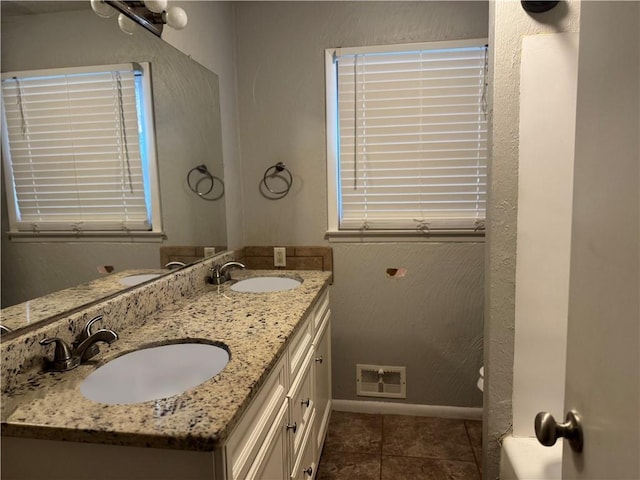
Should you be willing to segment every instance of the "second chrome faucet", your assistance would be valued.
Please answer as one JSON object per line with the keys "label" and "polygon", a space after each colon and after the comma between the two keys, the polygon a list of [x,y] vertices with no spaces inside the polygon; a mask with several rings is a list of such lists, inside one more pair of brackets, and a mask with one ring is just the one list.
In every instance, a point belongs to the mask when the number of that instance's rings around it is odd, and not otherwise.
{"label": "second chrome faucet", "polygon": [[72,369],[99,353],[97,343],[101,342],[109,344],[118,339],[118,335],[113,330],[107,329],[101,329],[92,333],[91,328],[95,322],[102,320],[103,316],[99,315],[90,320],[85,326],[71,347],[63,339],[56,337],[46,338],[40,341],[40,344],[45,346],[55,342],[54,359],[49,361],[51,369],[55,371],[64,371]]}
{"label": "second chrome faucet", "polygon": [[216,285],[220,285],[230,280],[231,280],[230,272],[232,268],[239,268],[244,269],[245,265],[239,262],[234,261],[230,261],[225,263],[219,267],[214,267],[210,268],[210,273],[209,282]]}

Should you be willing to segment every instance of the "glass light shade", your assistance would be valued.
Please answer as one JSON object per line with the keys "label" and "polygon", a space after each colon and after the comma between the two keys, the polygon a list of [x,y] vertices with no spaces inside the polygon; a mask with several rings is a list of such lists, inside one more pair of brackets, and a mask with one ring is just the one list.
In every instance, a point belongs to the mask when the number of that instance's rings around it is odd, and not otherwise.
{"label": "glass light shade", "polygon": [[144,0],[144,4],[147,8],[149,10],[152,12],[157,13],[162,13],[167,7],[168,1],[166,0]]}
{"label": "glass light shade", "polygon": [[99,16],[103,18],[109,18],[113,16],[116,12],[114,8],[107,4],[102,0],[91,0],[90,3],[92,10]]}
{"label": "glass light shade", "polygon": [[135,32],[136,27],[136,23],[128,17],[121,13],[118,17],[117,21],[120,28],[124,33],[131,35]]}
{"label": "glass light shade", "polygon": [[168,26],[177,30],[184,28],[187,24],[188,20],[186,12],[182,8],[178,7],[170,7],[165,14],[165,20]]}

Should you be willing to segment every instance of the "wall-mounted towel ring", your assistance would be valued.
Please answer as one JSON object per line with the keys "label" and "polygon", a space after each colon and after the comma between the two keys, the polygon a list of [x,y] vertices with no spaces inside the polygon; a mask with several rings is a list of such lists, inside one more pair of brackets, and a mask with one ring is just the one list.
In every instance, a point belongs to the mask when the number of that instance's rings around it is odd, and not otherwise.
{"label": "wall-mounted towel ring", "polygon": [[[268,198],[273,199],[278,199],[282,198],[288,194],[291,188],[293,181],[292,173],[288,170],[283,162],[278,162],[278,163],[268,168],[264,173],[262,183],[270,195],[264,195]],[[286,185],[281,189],[277,189],[273,187],[273,182],[270,186],[270,184],[276,178],[280,179]]]}
{"label": "wall-mounted towel ring", "polygon": [[[190,189],[200,197],[201,199],[210,201],[217,200],[224,195],[224,182],[219,178],[213,175],[204,164],[192,168],[188,173],[187,178],[187,183]],[[216,184],[220,184],[220,192],[218,195],[211,193],[216,185]],[[197,172],[200,177],[196,180],[196,176],[192,177],[192,175]]]}

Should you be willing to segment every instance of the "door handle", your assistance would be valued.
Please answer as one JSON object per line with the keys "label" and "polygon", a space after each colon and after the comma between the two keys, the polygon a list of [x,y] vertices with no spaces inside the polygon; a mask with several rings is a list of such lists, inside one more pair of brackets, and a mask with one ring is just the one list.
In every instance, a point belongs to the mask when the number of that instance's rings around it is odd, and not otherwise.
{"label": "door handle", "polygon": [[581,417],[577,412],[572,410],[567,413],[565,423],[557,423],[553,416],[547,412],[540,412],[536,415],[534,424],[536,436],[539,442],[545,446],[553,446],[558,438],[563,437],[567,439],[571,448],[576,452],[581,452],[583,448],[583,438],[582,421]]}

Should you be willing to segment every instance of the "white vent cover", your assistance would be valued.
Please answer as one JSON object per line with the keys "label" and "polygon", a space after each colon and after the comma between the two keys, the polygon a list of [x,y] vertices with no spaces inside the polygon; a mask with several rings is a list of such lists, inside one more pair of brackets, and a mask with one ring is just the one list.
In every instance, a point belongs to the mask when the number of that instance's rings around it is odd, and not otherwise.
{"label": "white vent cover", "polygon": [[356,364],[357,374],[357,396],[381,397],[392,398],[406,398],[406,367],[376,365]]}

